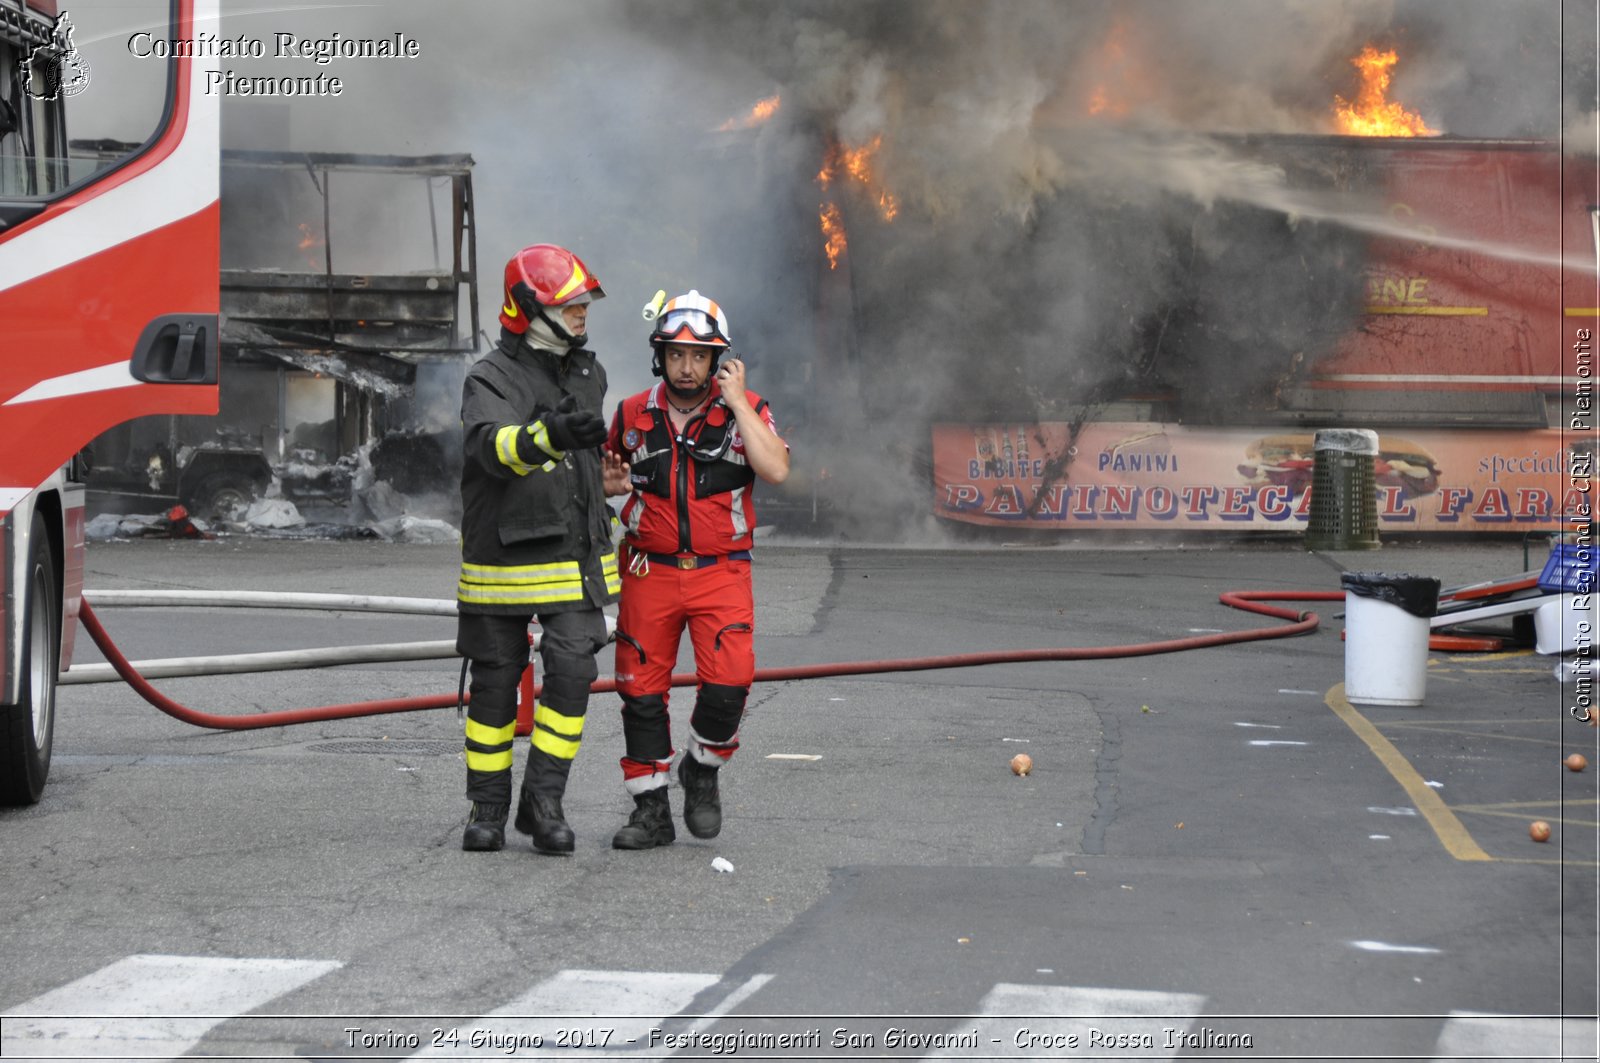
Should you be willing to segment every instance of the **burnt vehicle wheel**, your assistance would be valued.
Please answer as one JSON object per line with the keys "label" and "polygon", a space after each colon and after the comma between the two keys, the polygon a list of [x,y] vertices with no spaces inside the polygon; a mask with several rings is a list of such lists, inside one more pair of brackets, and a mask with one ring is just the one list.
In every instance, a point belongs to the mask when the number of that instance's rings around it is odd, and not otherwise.
{"label": "burnt vehicle wheel", "polygon": [[50,766],[60,642],[59,590],[46,521],[36,513],[33,518],[26,569],[19,583],[22,591],[22,663],[16,702],[0,705],[0,805],[33,805],[41,798]]}
{"label": "burnt vehicle wheel", "polygon": [[219,472],[206,476],[195,488],[186,504],[192,515],[208,521],[241,519],[258,494],[257,485],[251,479],[232,473]]}

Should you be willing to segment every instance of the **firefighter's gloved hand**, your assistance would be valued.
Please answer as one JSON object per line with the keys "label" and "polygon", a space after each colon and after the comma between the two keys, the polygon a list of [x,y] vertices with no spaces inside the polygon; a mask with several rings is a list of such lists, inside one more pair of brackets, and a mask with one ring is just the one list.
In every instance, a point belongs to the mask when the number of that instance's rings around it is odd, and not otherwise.
{"label": "firefighter's gloved hand", "polygon": [[553,413],[545,415],[542,420],[552,446],[561,451],[588,449],[600,446],[608,436],[607,427],[603,419],[592,412],[577,410],[575,397],[569,395],[564,398]]}

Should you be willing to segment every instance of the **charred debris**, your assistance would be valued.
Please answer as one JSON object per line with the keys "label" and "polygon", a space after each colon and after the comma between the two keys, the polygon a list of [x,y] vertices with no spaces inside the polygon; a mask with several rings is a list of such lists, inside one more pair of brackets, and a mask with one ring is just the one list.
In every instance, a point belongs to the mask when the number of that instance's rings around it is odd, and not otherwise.
{"label": "charred debris", "polygon": [[[328,535],[385,535],[417,516],[440,526],[457,524],[460,427],[456,413],[461,379],[479,347],[475,218],[470,155],[417,156],[224,150],[221,161],[221,378],[218,416],[164,416],[136,419],[96,437],[89,450],[89,510],[114,523],[114,514],[163,512],[178,504],[203,525]],[[109,150],[110,145],[75,143],[79,151]]]}

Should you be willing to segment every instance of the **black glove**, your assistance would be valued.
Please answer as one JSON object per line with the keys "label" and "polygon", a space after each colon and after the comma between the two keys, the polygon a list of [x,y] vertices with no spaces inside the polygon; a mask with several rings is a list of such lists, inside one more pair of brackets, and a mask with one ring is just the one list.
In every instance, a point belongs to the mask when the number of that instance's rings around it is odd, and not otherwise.
{"label": "black glove", "polygon": [[552,446],[561,451],[588,449],[600,446],[606,440],[608,433],[607,426],[602,418],[592,412],[576,410],[576,399],[568,394],[553,412],[541,418]]}

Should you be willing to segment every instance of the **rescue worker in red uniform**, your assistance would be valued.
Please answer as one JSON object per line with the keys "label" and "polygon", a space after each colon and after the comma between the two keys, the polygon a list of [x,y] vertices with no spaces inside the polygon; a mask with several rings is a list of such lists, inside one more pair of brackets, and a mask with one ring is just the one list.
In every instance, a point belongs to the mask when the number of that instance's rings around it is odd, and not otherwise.
{"label": "rescue worker in red uniform", "polygon": [[617,622],[615,659],[626,752],[621,761],[624,785],[636,803],[628,821],[614,836],[613,848],[635,850],[669,844],[676,838],[667,791],[673,754],[668,710],[670,681],[686,627],[694,649],[698,687],[678,776],[684,791],[684,818],[691,835],[712,838],[722,829],[718,773],[739,746],[738,732],[754,671],[751,548],[755,517],[751,491],[756,478],[778,484],[788,476],[790,458],[766,401],[746,387],[744,362],[732,356],[727,318],[717,303],[692,290],[665,303],[650,338],[658,384],[619,403],[607,446],[624,460],[631,490],[621,509],[624,529],[622,593]]}
{"label": "rescue worker in red uniform", "polygon": [[471,662],[471,699],[466,721],[467,796],[472,804],[462,843],[465,851],[501,850],[512,791],[513,744],[519,680],[529,660],[529,621],[538,618],[543,681],[514,825],[543,853],[572,852],[575,839],[561,808],[567,777],[580,744],[591,684],[599,675],[595,657],[608,639],[602,607],[615,602],[620,587],[607,488],[620,495],[627,487],[620,461],[601,452],[608,431],[601,415],[607,376],[593,353],[585,348],[588,305],[605,295],[597,279],[571,251],[551,245],[531,245],[506,265],[499,345],[470,369],[463,387],[462,563],[458,589],[458,652]]}

